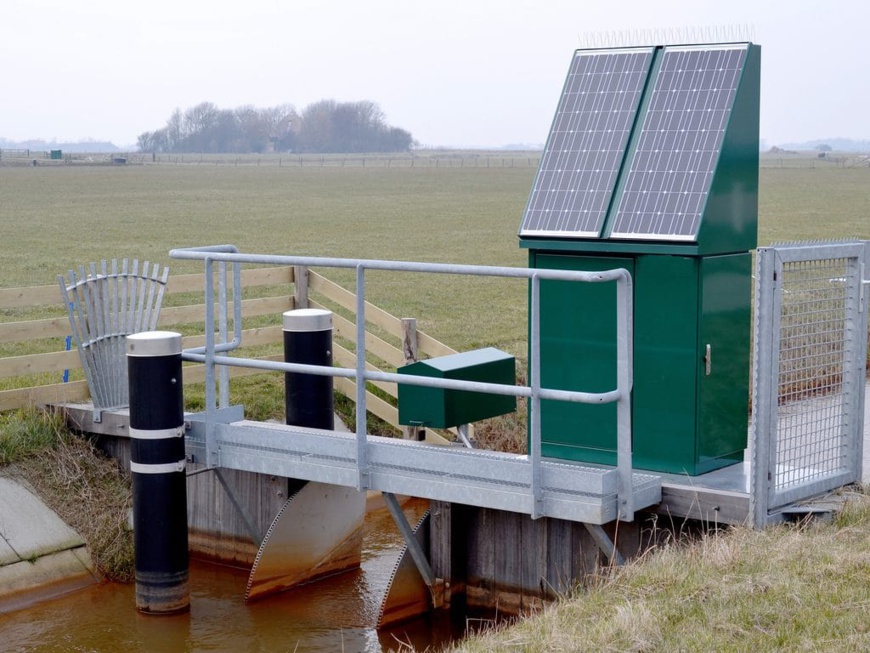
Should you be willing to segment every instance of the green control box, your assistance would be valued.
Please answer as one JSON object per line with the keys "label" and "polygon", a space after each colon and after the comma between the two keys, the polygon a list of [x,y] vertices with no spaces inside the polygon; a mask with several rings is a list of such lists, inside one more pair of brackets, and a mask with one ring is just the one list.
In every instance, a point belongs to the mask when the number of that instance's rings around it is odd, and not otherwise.
{"label": "green control box", "polygon": [[[516,398],[512,396],[466,391],[461,391],[404,384],[398,384],[399,423],[405,425],[419,425],[435,428],[447,428],[469,423],[516,411]],[[397,373],[443,379],[462,380],[511,385],[515,385],[515,357],[491,347],[416,362],[399,368]]]}
{"label": "green control box", "polygon": [[[531,268],[578,271],[627,270],[633,282],[632,355],[629,361],[617,359],[616,289],[614,284],[540,280],[540,377],[543,388],[605,393],[617,388],[617,365],[632,365],[632,463],[635,468],[696,476],[742,461],[747,444],[752,250],[757,245],[760,80],[760,47],[748,41],[579,50],[575,51],[519,231],[521,247],[528,248]],[[617,405],[540,401],[542,456],[609,465],[617,463]]]}
{"label": "green control box", "polygon": [[[633,466],[638,469],[696,475],[742,461],[747,439],[750,363],[749,344],[751,301],[751,255],[747,253],[701,257],[652,254],[603,256],[531,251],[531,264],[538,268],[591,271],[624,268],[632,274],[634,297],[632,425]],[[611,391],[617,386],[616,285],[555,281],[541,281],[541,381],[544,388],[597,392]],[[541,407],[543,456],[611,465],[616,465],[616,404],[583,404],[543,400]]]}

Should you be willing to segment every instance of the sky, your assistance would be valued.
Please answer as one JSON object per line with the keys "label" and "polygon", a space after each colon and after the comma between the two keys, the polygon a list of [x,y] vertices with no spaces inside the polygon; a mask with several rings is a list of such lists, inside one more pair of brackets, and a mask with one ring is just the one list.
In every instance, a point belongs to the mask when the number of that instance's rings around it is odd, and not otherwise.
{"label": "sky", "polygon": [[496,147],[508,144],[542,144],[546,139],[572,54],[578,48],[611,40],[626,44],[636,34],[703,34],[737,25],[762,47],[762,98],[760,136],[767,145],[836,137],[870,139],[870,2],[863,0],[441,0],[434,2],[407,0],[246,0],[237,2],[204,0],[2,0],[0,39],[0,139],[106,140],[121,146],[134,144],[140,133],[161,128],[174,110],[209,101],[223,108],[292,104],[298,109],[326,97],[342,101],[371,100],[381,107],[389,124],[406,129],[425,147]]}

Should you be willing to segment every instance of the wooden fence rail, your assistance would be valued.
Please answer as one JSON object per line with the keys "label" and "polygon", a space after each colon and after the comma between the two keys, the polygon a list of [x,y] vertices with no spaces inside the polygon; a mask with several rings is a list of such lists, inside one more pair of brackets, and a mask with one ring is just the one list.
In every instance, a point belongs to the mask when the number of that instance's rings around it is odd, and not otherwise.
{"label": "wooden fence rail", "polygon": [[[65,382],[44,381],[45,375],[57,375],[58,381],[67,370],[82,369],[76,349],[66,350],[66,340],[70,330],[58,285],[0,289],[0,316],[56,306],[59,317],[0,322],[0,342],[7,351],[41,349],[45,351],[0,357],[0,381],[14,379],[18,387],[0,390],[0,411],[36,405],[85,401],[90,396],[85,380]],[[241,300],[242,319],[272,315],[278,316],[285,311],[306,306],[322,308],[341,307],[355,320],[355,294],[312,271],[285,266],[242,270],[241,276],[242,292],[255,288],[274,287],[275,295]],[[185,348],[205,345],[204,324],[205,303],[201,303],[205,279],[204,274],[185,274],[169,278],[158,327],[165,330],[183,326]],[[409,338],[403,320],[367,303],[366,322],[378,328],[380,334],[366,332],[366,351],[381,362],[381,368],[369,363],[370,369],[393,370],[407,361],[409,353],[403,345]],[[281,324],[242,329],[242,347],[281,345],[283,338]],[[416,356],[423,357],[447,355],[456,351],[422,332],[416,331]],[[368,392],[367,405],[370,412],[398,428],[398,411],[390,402]],[[334,330],[337,338],[354,341],[355,326],[351,319],[335,313]],[[355,364],[355,354],[337,343],[334,347],[334,359],[339,365],[352,368]],[[184,368],[184,384],[204,382],[204,365],[189,365]],[[356,385],[350,379],[335,378],[335,388],[353,400]],[[237,377],[264,372],[243,368],[231,368],[230,377]],[[396,398],[396,384],[375,383],[380,390]],[[185,293],[196,293],[194,303],[185,303]],[[260,357],[265,360],[282,360],[281,354]],[[38,374],[44,376],[31,384],[27,376]],[[394,338],[400,345],[393,345],[381,336]]]}

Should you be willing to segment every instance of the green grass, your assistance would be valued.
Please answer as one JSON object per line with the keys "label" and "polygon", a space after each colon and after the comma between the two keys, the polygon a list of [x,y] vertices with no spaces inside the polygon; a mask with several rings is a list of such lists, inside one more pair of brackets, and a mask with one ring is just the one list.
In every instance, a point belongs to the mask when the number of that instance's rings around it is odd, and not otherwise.
{"label": "green grass", "polygon": [[[517,231],[535,172],[521,156],[517,167],[457,167],[408,167],[277,167],[272,156],[271,165],[160,165],[113,167],[62,166],[52,167],[0,167],[0,237],[5,253],[0,259],[0,285],[10,287],[55,283],[56,274],[89,261],[117,257],[135,257],[169,264],[173,274],[202,271],[201,264],[168,259],[170,248],[232,242],[245,252],[340,257],[357,257],[520,266],[526,264],[526,252],[518,247]],[[367,298],[397,316],[418,318],[419,328],[458,350],[493,345],[526,360],[527,316],[526,288],[522,281],[370,272],[367,276]],[[844,168],[804,156],[785,162],[796,167],[777,167],[778,158],[765,162],[761,170],[759,243],[849,237],[870,238],[870,173],[868,168]],[[240,381],[233,384],[235,397],[263,417],[276,412],[275,401],[264,399],[257,392],[265,382]],[[0,355],[20,355],[39,350],[40,343],[14,343],[0,348]],[[352,272],[324,269],[318,271],[353,290]],[[24,319],[21,312],[7,311],[0,320]],[[5,380],[1,387],[15,387],[15,380]],[[59,301],[55,315],[64,314]]]}
{"label": "green grass", "polygon": [[[7,287],[50,284],[67,268],[101,258],[132,257],[168,263],[174,273],[201,272],[199,265],[168,260],[169,248],[232,242],[245,252],[471,263],[519,266],[526,264],[516,234],[535,171],[529,167],[384,167],[162,166],[0,168],[0,285]],[[869,647],[865,614],[870,603],[870,509],[862,498],[832,526],[752,532],[740,528],[722,537],[707,537],[689,548],[667,547],[649,555],[642,564],[631,565],[511,630],[462,643],[463,650],[571,651],[576,650],[855,650]],[[526,289],[520,282],[372,273],[367,277],[370,301],[401,317],[417,317],[420,328],[459,350],[490,344],[526,358]],[[870,169],[817,164],[807,159],[795,167],[764,166],[761,172],[759,243],[850,237],[870,238]],[[259,416],[279,412],[280,384],[266,378],[239,381],[243,399]],[[57,497],[83,503],[87,490],[73,481],[82,474],[73,457],[52,472],[38,467],[33,473],[56,479]],[[125,501],[123,492],[112,494],[113,525],[102,528],[110,540],[123,543],[128,535],[119,524]],[[351,275],[326,270],[325,275],[353,288]],[[496,423],[477,430],[502,432],[512,427]],[[126,564],[121,553],[113,567],[121,577]],[[85,512],[79,521],[103,523]],[[32,451],[45,451],[35,436]],[[0,319],[21,319],[12,311]],[[27,432],[26,424],[9,429]]]}
{"label": "green grass", "polygon": [[0,415],[0,467],[21,461],[29,457],[40,455],[54,448],[64,436],[65,431],[61,417],[27,410],[20,410]]}
{"label": "green grass", "polygon": [[[6,249],[0,263],[0,285],[10,287],[55,283],[56,275],[73,266],[102,258],[135,257],[169,263],[173,273],[202,271],[197,263],[169,260],[170,248],[232,242],[246,252],[344,257],[380,258],[518,266],[526,264],[525,252],[518,248],[517,230],[534,175],[534,168],[429,168],[162,166],[0,168],[0,240]],[[514,281],[369,273],[369,299],[397,315],[417,317],[421,328],[458,349],[490,344],[523,356],[525,350],[526,308],[524,284]],[[870,169],[817,168],[762,168],[761,175],[759,244],[775,242],[852,236],[870,238]],[[325,275],[353,288],[351,273],[325,270]]]}
{"label": "green grass", "polygon": [[870,600],[870,497],[856,493],[834,523],[776,527],[758,531],[738,527],[725,533],[705,535],[691,544],[672,544],[647,553],[642,560],[602,576],[585,589],[508,628],[469,638],[449,650],[473,653],[488,651],[521,651],[525,653],[573,651],[700,651],[854,651],[870,649],[870,625],[865,618]]}

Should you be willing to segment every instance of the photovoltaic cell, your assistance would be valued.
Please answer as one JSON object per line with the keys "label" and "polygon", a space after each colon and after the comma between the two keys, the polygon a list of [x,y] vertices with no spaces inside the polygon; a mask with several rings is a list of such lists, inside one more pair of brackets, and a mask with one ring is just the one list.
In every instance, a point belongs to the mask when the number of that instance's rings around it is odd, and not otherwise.
{"label": "photovoltaic cell", "polygon": [[573,59],[538,172],[533,186],[520,230],[520,235],[598,236],[609,206],[651,63],[653,48],[638,49],[578,51]]}
{"label": "photovoltaic cell", "polygon": [[747,51],[747,45],[696,47],[669,47],[664,50],[660,67],[656,77],[613,223],[611,237],[675,240],[694,240],[697,234],[716,166]]}

